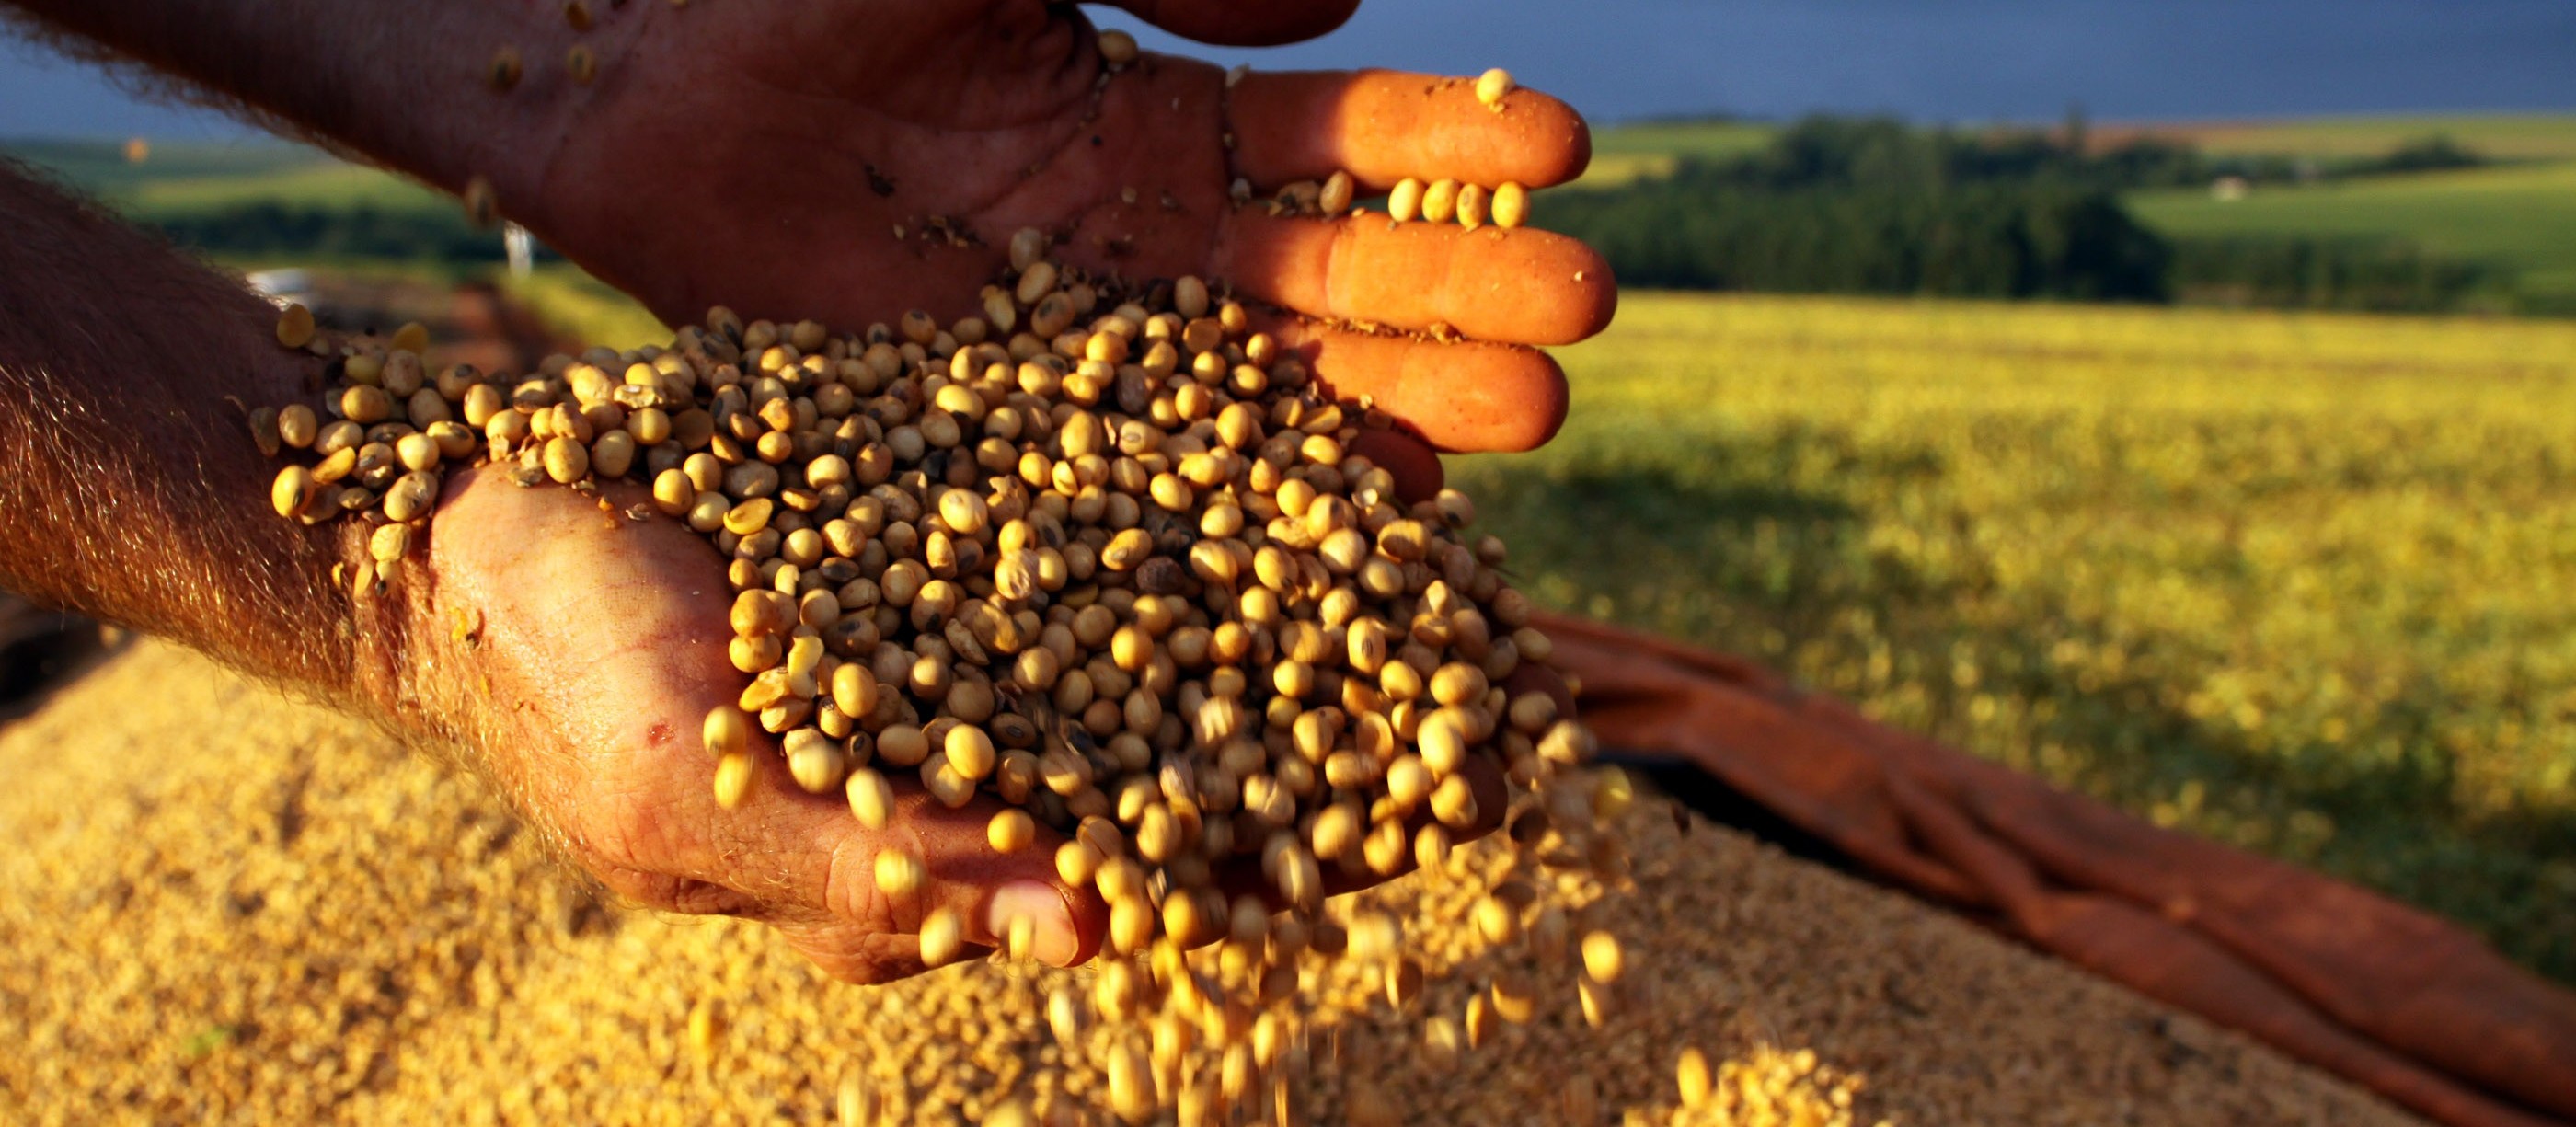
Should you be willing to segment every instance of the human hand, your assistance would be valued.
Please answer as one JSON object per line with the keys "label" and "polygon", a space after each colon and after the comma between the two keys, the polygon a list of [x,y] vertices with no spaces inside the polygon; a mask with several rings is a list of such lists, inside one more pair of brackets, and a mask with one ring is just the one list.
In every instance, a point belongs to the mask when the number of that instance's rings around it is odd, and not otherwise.
{"label": "human hand", "polygon": [[[356,69],[302,67],[358,20],[385,24],[347,42],[489,42],[497,14],[481,7],[309,4],[297,20],[220,5],[175,21],[153,4],[63,4],[52,17],[454,188],[467,168],[492,169],[543,233],[676,316],[694,314],[699,284],[754,313],[822,294],[809,316],[882,316],[910,294],[969,291],[1001,262],[1000,246],[871,245],[880,219],[914,203],[899,184],[872,205],[859,141],[894,152],[893,173],[968,205],[942,212],[995,234],[1032,222],[1056,231],[1065,261],[1137,277],[1210,274],[1297,312],[1543,344],[1588,335],[1609,316],[1610,280],[1586,249],[1542,232],[1273,217],[1223,202],[1232,173],[1268,187],[1343,166],[1373,189],[1406,174],[1545,185],[1579,172],[1588,142],[1565,107],[1524,91],[1493,115],[1461,83],[1384,74],[1248,77],[1230,92],[1213,67],[1150,57],[1091,93],[1100,63],[1080,19],[1029,0],[999,0],[968,15],[920,2],[874,12],[744,0],[685,44],[662,5],[623,8],[637,51],[599,50],[612,64],[588,91],[548,90],[532,71],[522,106],[551,94],[575,129],[561,145],[529,146],[533,134],[452,110],[488,92],[450,72],[460,55],[394,51]],[[187,544],[185,568],[96,567],[108,547],[160,560],[170,546],[135,547],[78,521],[79,507],[8,506],[59,521],[0,526],[34,589],[148,628],[166,629],[273,675],[419,718],[481,751],[483,766],[577,862],[648,905],[767,918],[836,975],[877,980],[917,968],[917,948],[900,934],[934,906],[956,907],[976,940],[1013,912],[1061,908],[1069,941],[1040,938],[1040,957],[1077,959],[1098,935],[1096,901],[1016,881],[1045,874],[1044,849],[996,860],[981,841],[982,817],[921,809],[888,832],[929,863],[922,899],[891,902],[869,880],[879,837],[772,776],[744,809],[715,811],[695,721],[739,687],[719,653],[726,629],[714,554],[668,522],[621,523],[579,494],[458,474],[424,562],[407,563],[408,642],[380,645],[370,608],[340,608],[313,559],[352,543],[325,530]],[[1515,449],[1543,442],[1563,413],[1562,375],[1541,354],[1500,344],[1394,339],[1280,319],[1271,328],[1339,396],[1368,397],[1449,449]],[[211,451],[180,475],[155,460],[121,478],[189,515],[179,528],[264,525],[258,487],[214,489],[213,504],[182,498],[255,475],[218,469],[251,456],[240,443],[200,443],[228,388],[262,404],[281,401],[282,371],[258,385],[192,378],[139,398],[108,377],[49,386],[55,395],[114,385],[108,403],[46,424],[120,451],[135,445],[76,427],[92,419],[178,420],[150,448]],[[1255,43],[1319,32],[1347,13],[1272,3],[1243,11],[1197,2],[1152,14],[1181,33]],[[177,356],[92,364],[101,374],[201,370],[210,335],[171,321],[147,343]],[[265,354],[266,314],[232,310],[250,299],[218,284],[202,304],[251,359]],[[847,63],[801,45],[864,40],[874,82],[780,83]],[[83,319],[120,306],[127,292],[85,294],[59,317],[78,346],[109,338]],[[97,468],[46,446],[23,460],[48,469]],[[148,248],[121,256],[179,276],[193,270]],[[83,350],[52,341],[27,351],[57,364]],[[726,125],[693,137],[663,115]],[[620,73],[662,79],[620,95]],[[541,156],[487,163],[495,145]],[[1479,809],[1500,815],[1498,787],[1479,795]],[[457,34],[402,35],[411,20]],[[447,635],[463,611],[470,638]]]}
{"label": "human hand", "polygon": [[[1512,346],[1579,340],[1607,322],[1613,294],[1607,269],[1581,244],[1542,231],[1390,223],[1384,216],[1316,220],[1234,208],[1224,193],[1237,174],[1263,189],[1348,168],[1371,191],[1408,175],[1545,186],[1579,173],[1589,149],[1581,121],[1559,103],[1522,91],[1495,115],[1461,82],[1389,74],[1249,76],[1231,88],[1212,66],[1156,57],[1103,79],[1090,30],[1068,11],[1008,0],[966,20],[922,4],[853,11],[745,2],[683,44],[643,25],[616,51],[522,221],[676,322],[719,300],[751,316],[878,319],[936,293],[961,303],[1003,266],[1007,233],[1029,225],[1054,233],[1061,261],[1132,277],[1209,274],[1298,313],[1420,330],[1446,324],[1484,342],[1382,336],[1278,316],[1266,324],[1340,398],[1368,397],[1442,449],[1525,449],[1552,436],[1566,404],[1561,371],[1541,353]],[[772,918],[816,962],[845,979],[879,980],[919,969],[910,933],[924,908],[872,897],[871,834],[787,784],[773,755],[750,808],[717,811],[704,783],[713,762],[688,744],[688,720],[731,694],[717,654],[726,635],[710,603],[694,662],[663,646],[650,654],[674,688],[695,668],[697,688],[665,696],[660,739],[682,738],[648,770],[677,801],[579,808],[623,848],[584,858],[647,904]],[[923,856],[982,943],[1003,926],[984,898],[997,881],[1052,879],[1041,849],[1006,864],[981,842],[982,813],[951,815],[904,784]],[[1175,31],[1241,41],[1292,38],[1339,22],[1341,10],[1316,20],[1190,27],[1187,12],[1166,18]],[[1371,449],[1416,496],[1437,487],[1437,463],[1419,450]],[[1087,889],[1065,892],[1077,952],[1097,946],[1101,911]],[[978,246],[920,237],[932,215],[982,238]],[[1483,775],[1479,808],[1500,819],[1501,781]],[[832,67],[816,67],[812,43],[850,43]],[[1369,883],[1342,874],[1336,891]],[[727,846],[737,832],[765,844]],[[703,122],[758,124],[705,131]]]}
{"label": "human hand", "polygon": [[[502,208],[568,255],[677,324],[723,302],[747,316],[863,324],[933,299],[939,320],[972,313],[972,296],[1003,267],[1010,233],[1027,226],[1050,232],[1061,261],[1138,280],[1199,273],[1291,312],[1265,325],[1341,399],[1370,398],[1437,448],[1462,451],[1530,449],[1554,434],[1567,403],[1561,370],[1529,345],[1571,343],[1605,326],[1616,297],[1607,265],[1580,242],[1542,230],[1392,222],[1383,214],[1316,220],[1231,205],[1227,189],[1240,176],[1262,197],[1285,184],[1350,170],[1365,196],[1408,176],[1543,187],[1573,178],[1589,159],[1588,131],[1573,110],[1537,92],[1514,91],[1496,113],[1476,101],[1471,81],[1387,72],[1247,74],[1238,83],[1204,62],[1148,54],[1115,73],[1105,70],[1092,29],[1074,8],[1031,0],[819,4],[804,0],[741,0],[684,8],[645,4],[601,13],[596,81],[575,89],[531,66],[521,97],[563,97],[561,143],[523,170],[495,169]],[[1350,3],[1133,0],[1130,9],[1170,31],[1211,43],[1262,44],[1308,39],[1341,23]],[[1453,329],[1468,341],[1365,333],[1307,318],[1416,332]],[[957,246],[930,232],[935,217],[978,241]]]}
{"label": "human hand", "polygon": [[[709,782],[715,762],[700,745],[701,720],[713,706],[734,700],[745,680],[726,660],[730,596],[719,557],[701,536],[660,515],[630,521],[625,507],[650,500],[638,486],[614,486],[600,499],[553,485],[519,489],[490,467],[452,475],[424,558],[410,561],[398,582],[411,588],[410,675],[419,713],[472,748],[473,764],[509,795],[563,855],[628,900],[660,910],[737,915],[770,923],[829,975],[853,982],[883,982],[925,970],[914,935],[929,910],[956,910],[970,943],[993,946],[1020,914],[1034,920],[1034,957],[1057,966],[1085,960],[1097,946],[1106,914],[1091,890],[1062,887],[1051,859],[1060,838],[1041,827],[1037,844],[1005,856],[987,844],[986,822],[1002,806],[988,795],[950,811],[911,783],[897,783],[897,815],[882,832],[862,827],[838,792],[816,796],[799,789],[776,753],[754,755],[760,775],[739,807],[719,808]],[[892,897],[876,888],[874,858],[885,847],[919,856],[930,878],[916,894]]]}
{"label": "human hand", "polygon": [[[1537,92],[1515,91],[1489,111],[1466,80],[1377,71],[1227,75],[1204,63],[1152,54],[1110,73],[1078,8],[1045,0],[741,0],[696,4],[426,4],[379,0],[10,0],[50,24],[284,122],[453,192],[481,177],[495,189],[498,209],[676,325],[721,302],[749,316],[863,326],[929,300],[942,323],[966,314],[1019,228],[1046,230],[1066,263],[1139,281],[1200,274],[1286,311],[1263,327],[1343,399],[1370,398],[1436,448],[1465,451],[1530,449],[1553,435],[1567,404],[1561,370],[1527,345],[1568,344],[1604,327],[1616,301],[1607,265],[1576,241],[1537,230],[1390,222],[1385,216],[1298,219],[1230,205],[1227,188],[1241,177],[1258,196],[1347,169],[1365,196],[1409,177],[1540,188],[1573,179],[1589,160],[1589,133],[1568,106]],[[1339,26],[1356,0],[1121,0],[1137,16],[1188,39],[1236,46],[1293,42]],[[971,239],[955,246],[930,232],[942,225]],[[1352,331],[1361,322],[1413,336]]]}
{"label": "human hand", "polygon": [[[800,790],[765,735],[755,736],[758,777],[738,806],[722,808],[709,783],[716,761],[700,743],[701,718],[738,695],[744,679],[727,662],[729,592],[719,558],[701,536],[658,514],[631,520],[626,511],[648,501],[640,486],[613,484],[600,498],[552,485],[519,488],[489,466],[451,476],[424,556],[405,564],[407,706],[396,708],[470,748],[471,764],[505,792],[565,858],[630,901],[663,911],[741,916],[770,923],[819,968],[846,982],[884,982],[924,971],[916,934],[929,911],[948,907],[963,923],[967,943],[996,947],[1019,916],[1031,919],[1033,957],[1056,966],[1081,962],[1099,948],[1107,912],[1092,888],[1063,885],[1052,860],[1062,836],[1040,825],[1036,842],[1011,854],[996,853],[985,833],[999,800],[981,794],[957,810],[940,805],[904,772],[894,772],[895,815],[881,832],[861,825],[839,795]],[[929,879],[918,892],[892,896],[876,886],[875,857],[888,848],[921,858]],[[1490,832],[1506,807],[1503,782],[1493,764],[1477,759],[1468,768],[1481,816],[1462,841]],[[1326,889],[1337,894],[1377,883],[1365,870],[1333,870]],[[1225,882],[1236,891],[1268,891],[1248,859]],[[1516,685],[1561,688],[1534,666]]]}

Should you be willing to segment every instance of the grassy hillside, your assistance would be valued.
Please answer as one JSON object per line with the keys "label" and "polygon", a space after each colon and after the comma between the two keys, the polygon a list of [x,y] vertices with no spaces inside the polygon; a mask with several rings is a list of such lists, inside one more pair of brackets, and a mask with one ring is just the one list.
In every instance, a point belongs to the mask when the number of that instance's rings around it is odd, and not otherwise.
{"label": "grassy hillside", "polygon": [[13,141],[0,144],[0,150],[48,170],[78,188],[131,213],[152,217],[210,210],[236,204],[257,202],[349,208],[364,203],[387,209],[454,209],[453,198],[375,169],[345,163],[319,150],[272,141],[155,144],[144,162],[127,162],[118,143],[99,141]]}
{"label": "grassy hillside", "polygon": [[[376,169],[346,163],[318,150],[275,142],[156,144],[144,162],[129,162],[116,142],[35,141],[0,144],[0,150],[37,166],[131,216],[154,223],[181,220],[252,204],[343,210],[365,206],[387,213],[462,224],[457,202],[448,196]],[[507,278],[487,266],[308,254],[215,253],[213,260],[243,270],[282,266],[321,266],[352,278],[402,276],[447,284],[467,275],[492,276],[544,318],[580,339],[624,348],[664,336],[661,324],[624,296],[568,264],[547,261],[525,278]]]}
{"label": "grassy hillside", "polygon": [[2188,830],[2322,868],[2466,921],[2519,959],[2576,981],[2576,457],[2576,325],[2131,309],[1629,294],[1610,333],[1562,353],[1577,392],[1571,421],[1555,444],[1529,457],[1460,459],[1452,477],[1480,498],[1532,592],[1556,605],[1761,658],[1872,713]]}
{"label": "grassy hillside", "polygon": [[[2340,116],[2231,122],[2098,122],[2090,133],[2098,146],[2149,136],[2194,145],[2214,154],[2306,156],[2324,162],[2381,156],[2407,143],[2441,134],[2489,158],[2518,162],[2576,160],[2576,114],[2533,114]],[[1760,121],[1711,120],[1618,124],[1595,130],[1595,165],[1585,184],[1610,183],[1668,168],[1673,157],[1685,155],[1727,156],[1757,148],[1768,140],[1777,127]]]}
{"label": "grassy hillside", "polygon": [[2519,272],[2522,292],[2555,307],[2576,312],[2576,161],[2334,181],[2291,187],[2259,187],[2243,199],[2226,202],[2198,189],[2136,193],[2127,199],[2136,214],[2154,228],[2175,235],[2288,234],[2389,236],[2411,239],[2428,251],[2507,266]]}
{"label": "grassy hillside", "polygon": [[273,141],[156,144],[143,162],[128,162],[119,143],[100,141],[0,141],[0,151],[33,165],[137,220],[161,226],[218,262],[244,269],[290,265],[378,271],[391,269],[446,281],[486,271],[500,256],[499,234],[474,230],[454,198],[377,169],[347,163],[313,148]]}
{"label": "grassy hillside", "polygon": [[523,278],[499,277],[502,290],[525,304],[547,324],[587,344],[623,349],[670,342],[671,330],[628,296],[568,263],[541,264]]}
{"label": "grassy hillside", "polygon": [[[2438,173],[2334,179],[2303,186],[2263,184],[2246,200],[2224,201],[2199,188],[2135,192],[2125,198],[2139,220],[2171,237],[2242,236],[2377,240],[2408,243],[2429,255],[2496,271],[2494,303],[2530,312],[2576,314],[2576,115],[2531,114],[2325,118],[2248,123],[2119,123],[2097,127],[2094,137],[2104,144],[2150,135],[2196,144],[2216,154],[2248,153],[2312,158],[2328,170],[2441,134],[2499,165]],[[1601,188],[1668,171],[1685,155],[1726,156],[1758,148],[1777,131],[1762,123],[1715,121],[1642,124],[1607,128],[1596,134],[1596,162],[1579,187]]]}
{"label": "grassy hillside", "polygon": [[141,185],[155,182],[215,179],[238,181],[335,162],[328,155],[310,148],[263,140],[234,143],[196,142],[165,142],[153,145],[146,161],[129,162],[120,143],[100,140],[40,140],[0,139],[0,152],[37,166],[80,189],[105,199],[120,201]]}
{"label": "grassy hillside", "polygon": [[1771,124],[1745,121],[1710,120],[1631,123],[1595,130],[1593,162],[1580,182],[1585,187],[1606,187],[1641,177],[1665,174],[1681,157],[1726,157],[1752,151],[1765,145],[1776,130]]}
{"label": "grassy hillside", "polygon": [[2146,133],[2194,144],[2213,153],[2302,155],[2324,159],[2378,156],[2406,143],[2440,133],[2489,157],[2511,160],[2576,160],[2576,114],[2501,114],[2343,116],[2239,122],[2111,123],[2098,128],[2096,136],[2105,141]]}

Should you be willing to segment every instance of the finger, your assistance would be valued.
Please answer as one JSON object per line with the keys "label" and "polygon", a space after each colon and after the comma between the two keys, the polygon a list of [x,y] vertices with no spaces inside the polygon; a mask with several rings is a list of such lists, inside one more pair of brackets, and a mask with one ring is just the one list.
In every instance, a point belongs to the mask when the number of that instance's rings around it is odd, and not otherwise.
{"label": "finger", "polygon": [[1276,46],[1316,38],[1342,25],[1356,8],[1359,0],[1115,0],[1115,5],[1165,31],[1197,42],[1227,46]]}
{"label": "finger", "polygon": [[1474,80],[1383,70],[1317,72],[1256,72],[1245,75],[1229,93],[1229,117],[1236,140],[1236,170],[1258,186],[1325,178],[1336,170],[1348,170],[1363,186],[1382,191],[1405,177],[1450,178],[1491,187],[1508,181],[1534,188],[1569,182],[1582,174],[1591,154],[1588,125],[1569,105],[1537,91],[1515,90],[1504,97],[1498,111],[1477,101]]}
{"label": "finger", "polygon": [[1349,445],[1346,453],[1366,457],[1374,464],[1387,470],[1395,480],[1395,489],[1400,499],[1409,504],[1431,499],[1439,493],[1445,483],[1445,472],[1436,454],[1427,443],[1410,434],[1391,430],[1363,430]]}
{"label": "finger", "polygon": [[1242,208],[1229,212],[1220,231],[1213,271],[1254,293],[1307,315],[1365,321],[1419,332],[1444,324],[1473,339],[1537,345],[1569,344],[1595,334],[1609,323],[1616,309],[1616,286],[1606,259],[1580,241],[1549,231],[1395,221],[1383,215],[1363,214],[1320,220]]}
{"label": "finger", "polygon": [[1364,399],[1398,419],[1437,450],[1471,452],[1529,450],[1545,443],[1562,424],[1568,403],[1564,372],[1546,353],[1479,341],[1447,342],[1361,333],[1274,314],[1256,317],[1256,324],[1302,361],[1331,397],[1347,401]]}

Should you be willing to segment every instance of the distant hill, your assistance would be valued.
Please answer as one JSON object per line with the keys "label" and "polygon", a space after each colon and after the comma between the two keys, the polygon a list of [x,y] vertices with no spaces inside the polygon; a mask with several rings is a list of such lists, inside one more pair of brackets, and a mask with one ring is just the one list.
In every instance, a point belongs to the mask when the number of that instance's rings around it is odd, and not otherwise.
{"label": "distant hill", "polygon": [[2576,160],[2576,114],[2519,113],[2511,114],[2336,116],[2313,118],[2191,122],[2113,122],[2096,124],[2091,133],[2095,144],[2114,144],[2143,135],[2196,145],[2213,154],[2283,154],[2327,159],[2376,156],[2425,137],[2442,136],[2490,158],[2502,160]]}
{"label": "distant hill", "polygon": [[2149,226],[2175,236],[2298,235],[2328,238],[2396,237],[2433,253],[2510,269],[2526,310],[2576,314],[2576,113],[2364,116],[2239,122],[2123,123],[2098,127],[2092,136],[2102,144],[2145,135],[2190,144],[2218,154],[2280,153],[2331,162],[2373,157],[2437,137],[2497,163],[2493,166],[2283,186],[2260,186],[2233,200],[2205,191],[2174,190],[2132,193],[2126,201]]}
{"label": "distant hill", "polygon": [[2511,269],[2526,312],[2576,313],[2576,160],[2255,188],[2236,200],[2193,189],[2130,193],[2124,201],[2148,227],[2177,236],[2300,235],[2330,238],[2400,237],[2432,253]]}
{"label": "distant hill", "polygon": [[1771,123],[1729,119],[1682,120],[1678,119],[1629,123],[1595,131],[1593,163],[1581,181],[1585,187],[1605,187],[1640,177],[1668,173],[1681,157],[1725,157],[1752,151],[1768,143],[1779,127]]}
{"label": "distant hill", "polygon": [[352,207],[362,203],[385,209],[435,208],[450,212],[457,206],[448,196],[374,168],[350,164],[312,147],[262,138],[237,142],[154,142],[141,162],[128,160],[121,142],[101,140],[0,140],[0,151],[48,171],[83,191],[138,217],[157,219],[255,202],[291,206]]}
{"label": "distant hill", "polygon": [[227,143],[153,143],[142,161],[129,161],[121,141],[0,140],[0,153],[24,161],[231,268],[247,270],[287,265],[323,267],[342,277],[391,278],[442,285],[489,280],[532,307],[556,329],[586,342],[630,346],[665,335],[658,322],[633,302],[574,267],[543,253],[532,275],[513,278],[500,272],[501,240],[497,232],[474,230],[454,198],[378,169],[352,164],[313,148],[264,138]]}
{"label": "distant hill", "polygon": [[[2321,175],[2366,168],[2400,150],[2439,139],[2456,151],[2488,163],[2484,167],[2299,182],[2287,175],[2254,184],[2239,198],[2202,185],[2126,192],[2121,199],[2148,228],[2173,238],[2356,241],[2385,240],[2510,276],[2515,306],[2529,312],[2576,313],[2576,114],[2496,114],[2359,116],[2235,121],[2093,123],[2087,130],[2088,150],[2098,152],[2145,139],[2195,147],[2214,157],[2256,159]],[[1758,150],[1779,134],[1784,125],[1733,119],[1626,123],[1596,131],[1594,167],[1571,191],[1605,189],[1672,172],[1685,158],[1723,159]]]}

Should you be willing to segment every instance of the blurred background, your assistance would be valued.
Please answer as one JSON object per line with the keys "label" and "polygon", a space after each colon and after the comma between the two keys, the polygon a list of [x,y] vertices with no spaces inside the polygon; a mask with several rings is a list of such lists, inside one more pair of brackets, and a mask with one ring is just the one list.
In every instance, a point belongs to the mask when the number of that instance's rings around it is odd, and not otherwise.
{"label": "blurred background", "polygon": [[[1524,587],[1554,605],[1758,658],[1878,716],[2193,832],[2311,865],[2449,915],[2560,982],[2576,982],[2576,10],[2554,1],[2088,0],[2041,6],[1978,0],[1377,1],[1334,36],[1289,49],[1209,53],[1267,67],[1385,66],[1471,75],[1496,64],[1582,108],[1598,125],[1591,174],[1536,201],[1533,221],[1596,241],[1627,287],[1618,324],[1561,356],[1576,386],[1573,421],[1539,454],[1453,463],[1515,549]],[[428,321],[440,342],[503,369],[575,343],[642,344],[662,328],[540,246],[515,270],[502,234],[472,228],[453,199],[200,111],[141,99],[92,70],[16,41],[0,49],[0,147],[347,327]],[[64,663],[59,620],[0,608],[18,691]]]}

